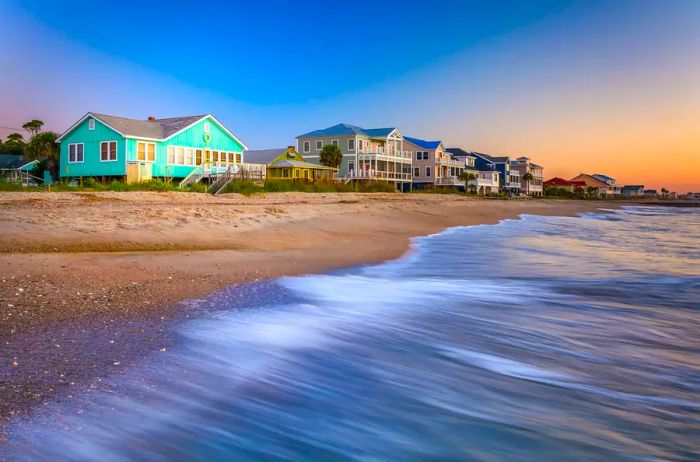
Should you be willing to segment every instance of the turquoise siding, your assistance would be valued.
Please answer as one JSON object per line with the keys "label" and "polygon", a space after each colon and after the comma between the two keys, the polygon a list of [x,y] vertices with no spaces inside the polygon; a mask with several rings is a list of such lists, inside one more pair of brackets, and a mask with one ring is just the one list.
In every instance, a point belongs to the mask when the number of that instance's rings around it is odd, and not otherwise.
{"label": "turquoise siding", "polygon": [[[104,125],[99,120],[95,120],[95,130],[89,130],[88,124],[90,118],[87,118],[63,139],[60,144],[60,177],[99,176],[122,176],[126,174],[125,159],[125,140],[121,135]],[[109,162],[100,162],[100,141],[117,141],[117,160]],[[84,143],[84,163],[69,163],[69,146],[73,143]]]}
{"label": "turquoise siding", "polygon": [[[243,152],[243,146],[225,132],[210,116],[198,122],[175,136],[165,141],[140,140],[131,138],[125,138],[95,119],[95,130],[88,130],[89,117],[62,139],[60,146],[60,169],[61,177],[126,176],[126,163],[136,161],[138,141],[151,142],[156,144],[156,150],[155,161],[152,166],[152,177],[168,177],[179,178],[187,176],[196,166],[167,165],[167,146],[175,146],[198,149],[208,149],[214,151]],[[100,162],[100,141],[117,141],[117,162]],[[84,143],[84,163],[69,163],[69,145],[73,143]],[[208,144],[205,140],[204,123],[210,123],[210,138]]]}
{"label": "turquoise siding", "polygon": [[[176,146],[200,149],[219,150],[242,153],[243,149],[242,145],[220,128],[212,119],[208,117],[193,125],[179,134],[163,142],[156,142],[156,156],[153,165],[152,176],[157,177],[163,176],[179,178],[187,176],[196,166],[167,165],[167,146]],[[136,161],[137,149],[136,145],[139,140],[133,139],[127,139],[127,161]],[[210,142],[205,142],[204,122],[210,123]]]}

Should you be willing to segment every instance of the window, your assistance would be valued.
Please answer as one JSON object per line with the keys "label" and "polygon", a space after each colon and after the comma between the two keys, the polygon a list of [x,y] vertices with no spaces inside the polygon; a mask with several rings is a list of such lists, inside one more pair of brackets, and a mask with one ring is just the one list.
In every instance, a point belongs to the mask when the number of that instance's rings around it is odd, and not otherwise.
{"label": "window", "polygon": [[236,153],[235,156],[236,157],[236,161],[237,163],[241,163],[242,161],[242,154],[240,153]]}
{"label": "window", "polygon": [[355,141],[357,141],[353,138],[349,138],[351,139],[348,139],[348,150],[350,151],[354,151],[355,149]]}
{"label": "window", "polygon": [[331,143],[336,146],[340,145],[339,144],[339,140],[335,139],[337,140],[332,140],[332,142]]}
{"label": "window", "polygon": [[176,164],[183,165],[184,163],[184,148],[180,147],[176,147],[175,149],[176,157]]}
{"label": "window", "polygon": [[189,148],[185,148],[184,151],[184,165],[193,165],[194,162],[193,149]]}
{"label": "window", "polygon": [[205,122],[203,125],[204,132],[208,134],[210,133],[210,124],[209,122]]}
{"label": "window", "polygon": [[348,164],[348,171],[354,171],[355,167],[354,161],[349,161]]}
{"label": "window", "polygon": [[316,150],[321,150],[323,147],[323,141],[321,140],[317,140],[316,143]]}
{"label": "window", "polygon": [[74,144],[69,144],[69,163],[80,163],[84,162],[84,143],[76,143]]}
{"label": "window", "polygon": [[416,151],[416,159],[419,160],[428,160],[429,156],[429,155],[428,151]]}
{"label": "window", "polygon": [[309,153],[310,151],[310,141],[304,141],[303,144],[303,152],[305,153]]}
{"label": "window", "polygon": [[427,166],[425,168],[425,175],[426,177],[430,177],[431,175],[431,167]]}
{"label": "window", "polygon": [[168,154],[167,160],[168,164],[175,164],[175,148],[172,146],[168,146],[167,150]]}
{"label": "window", "polygon": [[89,130],[91,130],[91,131],[95,129],[95,119],[91,119],[93,118],[89,119],[89,124],[88,122]]}
{"label": "window", "polygon": [[113,161],[117,160],[117,141],[108,141],[106,142],[100,142],[100,159],[102,162]]}
{"label": "window", "polygon": [[137,142],[137,161],[154,162],[155,160],[155,144],[153,143],[141,142]]}
{"label": "window", "polygon": [[414,170],[414,177],[419,177],[420,175],[420,169],[419,167],[415,167]]}
{"label": "window", "polygon": [[197,165],[201,165],[202,163],[202,150],[198,149],[196,150],[195,151],[195,164]]}
{"label": "window", "polygon": [[364,152],[365,144],[366,143],[365,140],[358,140],[358,149],[360,152]]}

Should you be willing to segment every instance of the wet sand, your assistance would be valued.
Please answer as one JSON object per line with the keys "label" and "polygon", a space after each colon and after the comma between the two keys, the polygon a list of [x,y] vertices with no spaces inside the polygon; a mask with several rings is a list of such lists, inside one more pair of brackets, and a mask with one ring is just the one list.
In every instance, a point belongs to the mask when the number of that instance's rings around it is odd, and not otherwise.
{"label": "wet sand", "polygon": [[171,193],[0,193],[0,319],[0,420],[39,408],[57,395],[70,396],[80,387],[99,387],[103,377],[117,373],[149,354],[164,353],[175,340],[169,330],[172,322],[194,314],[180,301],[197,298],[233,284],[285,275],[297,275],[377,262],[398,257],[407,250],[411,237],[437,232],[449,226],[491,224],[523,214],[572,216],[584,212],[619,205],[602,202],[533,200],[529,201],[480,200],[454,195],[420,194],[323,194],[284,193],[252,196],[228,195],[214,197],[203,194]]}

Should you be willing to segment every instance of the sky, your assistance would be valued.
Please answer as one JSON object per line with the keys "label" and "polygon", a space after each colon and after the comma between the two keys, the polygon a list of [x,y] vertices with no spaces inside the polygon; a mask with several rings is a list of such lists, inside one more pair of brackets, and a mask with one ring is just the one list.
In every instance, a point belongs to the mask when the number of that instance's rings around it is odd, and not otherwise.
{"label": "sky", "polygon": [[17,129],[26,121],[37,117],[46,123],[45,129],[62,132],[88,111],[141,119],[212,113],[254,150],[294,144],[296,135],[344,122],[369,128],[395,126],[406,136],[444,140],[445,146],[514,157],[525,155],[545,167],[545,176],[570,178],[581,172],[613,175],[620,184],[637,184],[680,191],[700,190],[700,0],[476,1],[268,1],[248,2],[64,1],[0,0],[0,138]]}

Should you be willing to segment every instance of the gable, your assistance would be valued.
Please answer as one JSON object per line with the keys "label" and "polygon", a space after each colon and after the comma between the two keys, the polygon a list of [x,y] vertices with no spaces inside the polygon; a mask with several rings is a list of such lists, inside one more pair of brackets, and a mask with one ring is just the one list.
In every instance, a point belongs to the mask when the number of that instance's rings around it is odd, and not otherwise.
{"label": "gable", "polygon": [[[59,137],[56,142],[69,144],[75,142],[81,142],[85,143],[110,140],[119,140],[123,139],[122,134],[116,130],[90,114],[87,114]],[[89,129],[89,120],[94,120],[94,130]]]}
{"label": "gable", "polygon": [[[240,152],[246,149],[245,145],[234,135],[212,116],[208,115],[200,120],[165,139],[167,144],[177,146],[184,146],[207,149],[215,149]],[[206,136],[207,132],[209,136],[208,141]]]}

